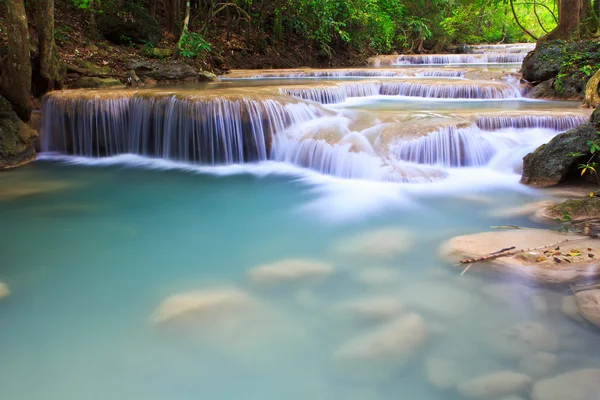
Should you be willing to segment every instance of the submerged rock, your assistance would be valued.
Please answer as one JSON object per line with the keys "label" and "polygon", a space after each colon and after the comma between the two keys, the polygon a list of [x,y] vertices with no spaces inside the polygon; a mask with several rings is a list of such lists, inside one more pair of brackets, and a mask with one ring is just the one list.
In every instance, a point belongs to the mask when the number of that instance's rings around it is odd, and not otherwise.
{"label": "submerged rock", "polygon": [[600,390],[600,369],[584,369],[575,371],[556,376],[556,377],[540,381],[535,384],[531,395],[531,400],[595,400],[599,398]]}
{"label": "submerged rock", "polygon": [[558,364],[558,360],[557,356],[551,353],[540,352],[533,354],[525,355],[520,361],[519,368],[522,372],[536,379],[544,378],[552,375]]}
{"label": "submerged rock", "polygon": [[528,154],[523,160],[523,174],[521,180],[524,184],[541,187],[553,186],[566,180],[570,174],[577,173],[577,166],[580,162],[580,158],[567,156],[571,153],[589,154],[589,147],[586,142],[595,140],[598,137],[596,129],[592,124],[584,124],[554,137],[550,142],[539,147],[533,152]]}
{"label": "submerged rock", "polygon": [[[504,277],[515,276],[522,279],[526,282],[542,284],[568,284],[586,281],[600,276],[600,265],[587,255],[589,254],[600,254],[600,241],[591,238],[549,230],[537,229],[516,229],[512,230],[488,232],[455,237],[443,244],[440,250],[440,257],[454,264],[460,260],[480,257],[506,248],[515,247],[522,249],[535,248],[542,246],[555,244],[547,249],[519,253],[511,256],[500,257],[483,262],[471,263],[470,272],[483,271],[497,274]],[[575,242],[562,244],[564,255],[554,256],[556,244],[567,240],[576,240]],[[572,256],[568,253],[570,249],[578,250],[578,255]]]}
{"label": "submerged rock", "polygon": [[576,293],[575,297],[580,313],[585,319],[599,328],[600,328],[600,289],[596,289],[594,290],[586,290]]}
{"label": "submerged rock", "polygon": [[428,382],[438,389],[441,390],[446,390],[454,388],[463,380],[463,377],[458,366],[452,361],[440,358],[428,358],[424,364],[425,372]]}
{"label": "submerged rock", "polygon": [[0,300],[1,300],[6,297],[10,294],[10,291],[7,284],[0,282]]}
{"label": "submerged rock", "polygon": [[337,244],[334,249],[339,254],[354,258],[371,260],[390,261],[396,257],[409,251],[413,246],[412,234],[406,230],[398,228],[382,228],[353,236]]}
{"label": "submerged rock", "polygon": [[339,359],[361,361],[371,361],[389,363],[396,365],[404,365],[426,342],[428,334],[428,329],[426,324],[422,317],[417,314],[412,313],[396,319],[377,328],[372,331],[351,339],[342,345],[335,353],[335,357]]}
{"label": "submerged rock", "polygon": [[574,295],[567,295],[563,296],[560,309],[562,313],[576,321],[580,322],[584,322],[584,319],[579,311],[579,308],[577,304],[577,301]]}
{"label": "submerged rock", "polygon": [[36,155],[35,148],[35,143],[39,136],[38,132],[20,120],[10,103],[2,97],[0,97],[0,169],[11,168],[27,163],[34,160]]}
{"label": "submerged rock", "polygon": [[401,281],[401,274],[397,271],[393,269],[389,268],[381,267],[372,267],[359,272],[354,276],[355,280],[360,283],[371,286],[388,285],[394,285]]}
{"label": "submerged rock", "polygon": [[331,275],[334,271],[333,266],[329,263],[305,259],[288,259],[252,268],[249,272],[249,276],[252,281],[259,283],[271,283],[294,282],[306,280],[322,280]]}
{"label": "submerged rock", "polygon": [[516,325],[488,338],[488,344],[493,351],[502,357],[513,358],[519,358],[531,353],[540,352],[555,352],[559,347],[558,337],[550,330],[538,323],[532,322],[527,322]]}
{"label": "submerged rock", "polygon": [[498,397],[514,395],[528,391],[532,383],[532,379],[527,375],[510,371],[501,371],[499,372],[491,373],[471,380],[461,384],[457,388],[458,392],[463,396],[467,398],[478,399],[486,399]]}
{"label": "submerged rock", "polygon": [[334,310],[351,316],[366,319],[388,319],[400,316],[406,312],[406,306],[397,299],[389,297],[378,297],[374,298],[368,298],[352,300],[344,302],[334,307]]}

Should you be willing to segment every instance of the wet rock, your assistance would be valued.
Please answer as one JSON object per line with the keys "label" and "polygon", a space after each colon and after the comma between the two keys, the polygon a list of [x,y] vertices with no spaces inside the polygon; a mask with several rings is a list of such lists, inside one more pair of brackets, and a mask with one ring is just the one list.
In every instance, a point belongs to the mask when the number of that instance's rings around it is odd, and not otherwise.
{"label": "wet rock", "polygon": [[257,309],[259,306],[257,301],[243,291],[233,288],[203,290],[177,294],[169,297],[160,304],[152,317],[152,321],[157,324],[191,321],[210,321],[220,318],[224,315],[240,313],[245,313]]}
{"label": "wet rock", "polygon": [[391,261],[396,257],[409,251],[413,246],[412,236],[409,231],[397,228],[383,228],[359,234],[349,238],[337,244],[334,249],[339,254],[350,257],[354,259],[361,259],[385,261]]}
{"label": "wet rock", "polygon": [[456,54],[473,54],[474,52],[470,47],[469,45],[463,43],[458,45],[455,51]]}
{"label": "wet rock", "polygon": [[118,14],[101,14],[97,19],[97,27],[100,33],[107,39],[114,43],[121,45],[128,45],[134,43],[140,44],[151,43],[154,45],[161,39],[161,29],[158,23],[144,8],[131,3],[124,2]]}
{"label": "wet rock", "polygon": [[142,81],[133,70],[131,70],[126,73],[126,84],[130,86],[136,86],[141,85],[144,83]]}
{"label": "wet rock", "polygon": [[355,280],[360,283],[371,286],[390,285],[394,285],[399,283],[401,279],[401,274],[397,271],[393,269],[389,268],[381,267],[372,267],[359,272],[354,276]]}
{"label": "wet rock", "polygon": [[600,393],[600,369],[584,369],[567,373],[548,379],[539,381],[533,386],[533,390],[531,396],[531,400],[597,400]]}
{"label": "wet rock", "polygon": [[440,390],[446,390],[455,388],[464,378],[455,362],[440,358],[429,358],[424,362],[425,374],[429,383]]}
{"label": "wet rock", "polygon": [[558,360],[557,356],[551,353],[540,352],[540,353],[525,355],[521,360],[519,367],[520,371],[535,379],[538,379],[552,376],[558,364]]}
{"label": "wet rock", "polygon": [[563,42],[553,41],[540,44],[535,51],[529,53],[524,60],[521,71],[524,79],[533,82],[540,82],[548,80],[555,77],[559,73],[562,63],[567,60],[568,54],[566,51],[566,44]]}
{"label": "wet rock", "polygon": [[200,70],[198,76],[198,80],[201,82],[220,82],[220,78],[216,75],[213,73],[206,71],[204,71]]}
{"label": "wet rock", "polygon": [[600,328],[600,289],[593,290],[586,290],[576,293],[575,297],[581,316],[591,323]]}
{"label": "wet rock", "polygon": [[106,88],[113,87],[111,88],[120,87],[125,87],[118,79],[114,78],[110,78],[90,77],[86,76],[78,79],[72,86],[74,88],[95,89],[102,88]]}
{"label": "wet rock", "polygon": [[140,77],[145,80],[149,78],[158,82],[175,81],[196,81],[198,77],[196,69],[182,62],[174,61],[166,63],[158,60],[147,60],[143,61],[138,61],[131,64],[131,69]]}
{"label": "wet rock", "polygon": [[259,283],[274,283],[293,282],[309,280],[315,280],[320,281],[331,275],[334,271],[333,266],[329,263],[305,259],[288,259],[252,268],[249,272],[249,276],[252,281]]}
{"label": "wet rock", "polygon": [[1,300],[6,297],[10,294],[10,291],[7,284],[0,282],[0,300]]}
{"label": "wet rock", "polygon": [[[591,238],[549,230],[535,229],[513,230],[489,232],[456,237],[443,244],[440,249],[440,256],[450,263],[455,263],[463,259],[477,258],[505,248],[514,247],[525,249],[538,247],[561,242],[568,239],[577,239],[576,245],[566,244],[567,249],[581,249],[580,255],[569,257],[569,262],[556,263],[554,256],[546,257],[543,250],[523,252],[510,256],[500,257],[483,262],[472,263],[469,273],[475,273],[479,271],[499,275],[505,278],[511,276],[533,283],[548,285],[559,285],[570,284],[589,280],[600,276],[600,265],[588,257],[587,253],[600,254],[600,242]],[[549,251],[555,251],[553,246]],[[529,259],[523,255],[530,255]],[[593,250],[587,251],[588,247]]]}
{"label": "wet rock", "polygon": [[570,174],[577,174],[577,165],[581,161],[576,157],[569,157],[568,154],[572,152],[576,153],[589,154],[589,148],[586,142],[597,138],[596,128],[591,124],[582,124],[582,125],[554,137],[550,142],[539,147],[533,152],[528,154],[523,160],[523,174],[520,182],[528,185],[542,187],[553,186],[566,180]]}
{"label": "wet rock", "polygon": [[36,155],[35,150],[35,143],[39,136],[38,132],[20,120],[10,103],[2,97],[0,97],[0,169],[11,168],[27,163],[34,160]]}
{"label": "wet rock", "polygon": [[74,59],[72,65],[67,66],[67,70],[70,72],[76,72],[82,75],[87,76],[92,76],[103,77],[114,74],[114,71],[108,66],[99,66],[89,61],[81,59]]}
{"label": "wet rock", "polygon": [[412,313],[389,322],[371,331],[351,339],[342,345],[335,353],[336,358],[345,360],[366,361],[374,361],[378,362],[391,363],[395,365],[403,365],[414,356],[414,355],[426,342],[428,334],[428,329],[426,324],[422,317],[417,314]]}
{"label": "wet rock", "polygon": [[474,399],[486,399],[504,396],[508,396],[527,392],[532,383],[532,379],[527,375],[510,371],[501,371],[479,377],[461,384],[457,388],[458,392],[464,397]]}
{"label": "wet rock", "polygon": [[400,316],[406,312],[406,306],[397,299],[389,297],[378,297],[376,298],[368,298],[352,300],[344,302],[334,307],[334,310],[351,316],[369,320],[376,319],[388,319]]}
{"label": "wet rock", "polygon": [[566,295],[568,296],[563,296],[561,306],[561,312],[567,316],[579,322],[583,322],[585,320],[580,313],[579,310],[576,299],[574,295]]}
{"label": "wet rock", "polygon": [[493,351],[499,355],[508,358],[520,358],[528,354],[538,352],[555,352],[559,347],[558,337],[550,330],[538,323],[532,322],[518,324],[499,333],[489,338],[488,344]]}
{"label": "wet rock", "polygon": [[530,89],[526,94],[526,97],[530,98],[539,99],[552,99],[560,97],[558,93],[554,90],[554,79],[550,79],[539,84]]}

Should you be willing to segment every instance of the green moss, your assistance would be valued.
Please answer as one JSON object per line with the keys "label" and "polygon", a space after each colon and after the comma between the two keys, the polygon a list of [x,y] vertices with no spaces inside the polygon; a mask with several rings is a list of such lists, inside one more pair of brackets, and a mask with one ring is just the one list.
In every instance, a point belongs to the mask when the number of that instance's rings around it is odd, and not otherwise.
{"label": "green moss", "polygon": [[546,210],[548,214],[553,217],[559,218],[567,212],[574,220],[586,218],[596,218],[600,217],[600,197],[585,197],[580,199],[572,199],[550,207]]}

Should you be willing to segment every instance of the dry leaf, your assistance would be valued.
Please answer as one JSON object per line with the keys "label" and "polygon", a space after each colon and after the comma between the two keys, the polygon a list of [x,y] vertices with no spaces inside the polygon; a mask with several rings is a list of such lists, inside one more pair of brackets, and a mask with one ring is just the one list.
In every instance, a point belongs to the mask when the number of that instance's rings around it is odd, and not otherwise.
{"label": "dry leaf", "polygon": [[542,262],[547,260],[547,258],[543,256],[541,256],[537,258],[536,261],[537,262]]}

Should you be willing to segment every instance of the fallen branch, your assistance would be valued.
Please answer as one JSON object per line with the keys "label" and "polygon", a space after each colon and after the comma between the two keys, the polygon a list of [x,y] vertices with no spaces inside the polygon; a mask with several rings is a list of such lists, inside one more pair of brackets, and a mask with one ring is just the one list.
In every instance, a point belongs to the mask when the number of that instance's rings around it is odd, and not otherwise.
{"label": "fallen branch", "polygon": [[590,239],[587,237],[582,238],[574,239],[567,239],[563,241],[555,243],[533,248],[522,249],[516,250],[511,250],[515,248],[513,247],[510,249],[493,253],[488,254],[477,258],[461,260],[456,266],[463,264],[470,264],[489,260],[501,257],[512,256],[524,252],[529,252],[533,251],[542,250],[551,247],[560,246],[561,244]]}

